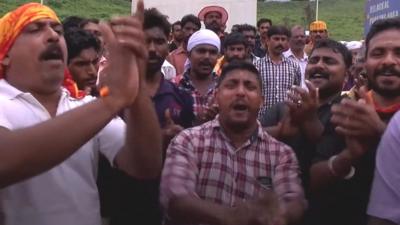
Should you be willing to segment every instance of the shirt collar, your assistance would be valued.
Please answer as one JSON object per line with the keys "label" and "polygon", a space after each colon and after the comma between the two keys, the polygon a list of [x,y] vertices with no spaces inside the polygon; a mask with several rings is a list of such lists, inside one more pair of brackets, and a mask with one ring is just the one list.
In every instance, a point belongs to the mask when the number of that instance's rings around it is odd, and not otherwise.
{"label": "shirt collar", "polygon": [[167,80],[166,80],[163,75],[160,80],[158,89],[154,97],[158,96],[163,94],[174,93],[173,88],[173,86],[169,85]]}
{"label": "shirt collar", "polygon": [[329,108],[334,104],[340,103],[340,102],[343,98],[347,98],[349,97],[345,94],[340,93],[336,95],[334,96],[336,97],[334,97],[329,101],[323,104],[318,107],[318,110],[321,110],[327,107]]}
{"label": "shirt collar", "polygon": [[[10,100],[16,99],[17,98],[21,96],[27,95],[31,95],[32,97],[31,93],[27,92],[24,92],[18,89],[10,84],[4,79],[0,79],[0,94]],[[68,91],[65,88],[61,87],[62,89],[62,97],[69,97],[70,95]]]}
{"label": "shirt collar", "polygon": [[[265,57],[267,62],[275,64],[272,60],[268,53],[267,52]],[[282,63],[287,61],[287,59],[282,53],[281,59],[282,58],[281,64]]]}
{"label": "shirt collar", "polygon": [[182,53],[186,54],[188,52],[181,46],[179,47],[175,50],[176,52],[174,53],[178,54],[182,54]]}
{"label": "shirt collar", "polygon": [[254,65],[254,61],[255,62],[260,59],[259,57],[252,53],[250,54],[250,58]]}
{"label": "shirt collar", "polygon": [[[184,88],[188,88],[192,90],[195,90],[195,87],[193,85],[189,75],[190,73],[190,68],[183,73],[183,77],[181,81],[180,82],[180,86],[181,84]],[[211,87],[208,89],[214,89],[216,86],[218,79],[218,77],[215,72],[212,72],[211,76],[213,77],[213,83]]]}
{"label": "shirt collar", "polygon": [[253,59],[259,59],[261,57],[256,56],[252,51],[250,54]]}
{"label": "shirt collar", "polygon": [[[283,53],[284,57],[288,58],[292,57],[297,59],[297,58],[291,50],[290,47],[288,50]],[[308,55],[303,51],[303,58],[299,60],[306,60],[308,59]]]}
{"label": "shirt collar", "polygon": [[[264,131],[259,121],[257,119],[257,125],[258,125],[257,129],[250,138],[251,143],[253,143],[257,138],[261,140],[265,140],[266,138],[265,134],[264,136]],[[211,127],[215,130],[222,131],[222,127],[219,121],[219,115],[217,115],[215,119],[210,122],[211,123]]]}

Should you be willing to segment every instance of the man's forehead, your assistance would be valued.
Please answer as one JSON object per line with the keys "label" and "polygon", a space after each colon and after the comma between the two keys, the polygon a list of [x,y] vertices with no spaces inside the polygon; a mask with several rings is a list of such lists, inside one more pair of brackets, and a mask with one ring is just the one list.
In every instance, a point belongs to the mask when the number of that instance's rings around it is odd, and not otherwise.
{"label": "man's forehead", "polygon": [[287,38],[289,37],[283,34],[275,34],[270,37],[271,39],[276,38]]}
{"label": "man's forehead", "polygon": [[152,28],[145,29],[144,32],[146,35],[157,36],[165,36],[164,31],[163,32],[162,28],[158,27],[150,27]]}
{"label": "man's forehead", "polygon": [[89,60],[90,61],[99,58],[98,52],[92,47],[84,49],[83,49],[77,57],[71,59],[71,60],[75,59],[77,61],[85,61]]}
{"label": "man's forehead", "polygon": [[311,55],[310,54],[310,58],[320,57],[324,57],[335,58],[340,57],[342,60],[342,54],[337,51],[331,48],[324,47],[322,48],[318,48],[314,49]]}
{"label": "man's forehead", "polygon": [[311,31],[311,33],[325,33],[328,31],[326,30],[315,30]]}
{"label": "man's forehead", "polygon": [[194,50],[200,49],[213,50],[219,51],[218,50],[218,48],[216,46],[209,44],[200,44],[196,46],[195,45]]}
{"label": "man's forehead", "polygon": [[40,24],[49,24],[53,26],[56,25],[60,25],[62,24],[58,21],[54,19],[50,18],[43,18],[30,22],[32,23],[27,24],[27,26],[31,25]]}
{"label": "man's forehead", "polygon": [[198,28],[199,28],[196,24],[191,21],[189,21],[185,23],[182,27],[187,28],[193,28],[193,27],[197,29]]}
{"label": "man's forehead", "polygon": [[245,69],[235,69],[226,73],[223,79],[223,80],[220,81],[220,84],[222,84],[226,82],[238,82],[242,81],[247,83],[248,82],[256,84],[260,87],[261,87],[261,82],[259,79],[259,75]]}
{"label": "man's forehead", "polygon": [[272,25],[268,22],[265,22],[261,24],[260,27],[263,27],[268,26],[268,27]]}
{"label": "man's forehead", "polygon": [[231,44],[226,47],[228,48],[243,48],[246,46],[242,43],[234,43],[236,44]]}
{"label": "man's forehead", "polygon": [[222,14],[220,12],[216,11],[212,11],[208,12],[205,16],[205,17],[209,17],[211,15],[216,16],[216,15],[220,17],[222,17]]}
{"label": "man's forehead", "polygon": [[243,33],[245,35],[249,35],[250,34],[255,35],[255,31],[251,30],[243,30],[242,34]]}
{"label": "man's forehead", "polygon": [[292,28],[291,33],[294,34],[305,34],[305,29],[301,27],[296,27],[298,28]]}
{"label": "man's forehead", "polygon": [[254,78],[255,80],[258,75],[250,71],[243,69],[235,69],[233,70],[228,72],[226,77],[227,81],[229,79],[245,79],[245,80],[249,79],[253,80]]}
{"label": "man's forehead", "polygon": [[370,48],[372,44],[373,45],[379,45],[383,44],[387,41],[391,39],[394,39],[399,40],[400,38],[400,29],[389,29],[378,33],[374,36],[373,36],[369,42]]}

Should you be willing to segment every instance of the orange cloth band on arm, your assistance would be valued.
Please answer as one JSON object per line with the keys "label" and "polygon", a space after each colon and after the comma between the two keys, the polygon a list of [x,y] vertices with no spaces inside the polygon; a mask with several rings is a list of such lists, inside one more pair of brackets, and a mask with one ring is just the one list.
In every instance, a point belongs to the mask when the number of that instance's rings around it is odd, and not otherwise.
{"label": "orange cloth band on arm", "polygon": [[108,87],[106,86],[105,86],[101,88],[99,92],[101,97],[105,97],[108,96],[110,91]]}

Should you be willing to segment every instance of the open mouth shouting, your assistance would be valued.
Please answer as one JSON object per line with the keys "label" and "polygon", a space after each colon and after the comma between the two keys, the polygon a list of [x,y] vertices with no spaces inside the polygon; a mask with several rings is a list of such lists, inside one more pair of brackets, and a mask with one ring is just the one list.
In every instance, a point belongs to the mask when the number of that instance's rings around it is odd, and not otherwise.
{"label": "open mouth shouting", "polygon": [[241,114],[248,113],[249,111],[249,109],[248,104],[247,104],[243,101],[237,101],[233,103],[231,107],[232,108],[234,113],[237,114]]}

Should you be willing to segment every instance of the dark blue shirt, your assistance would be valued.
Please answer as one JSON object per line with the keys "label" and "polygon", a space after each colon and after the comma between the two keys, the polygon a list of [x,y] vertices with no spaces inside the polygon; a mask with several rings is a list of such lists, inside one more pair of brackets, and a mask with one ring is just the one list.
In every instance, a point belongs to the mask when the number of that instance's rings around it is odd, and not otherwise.
{"label": "dark blue shirt", "polygon": [[169,109],[172,118],[175,123],[185,128],[191,127],[192,123],[194,119],[193,108],[193,100],[191,96],[187,93],[183,91],[178,89],[173,83],[167,80],[162,77],[158,90],[154,97],[152,98],[161,127],[165,127],[165,110]]}

